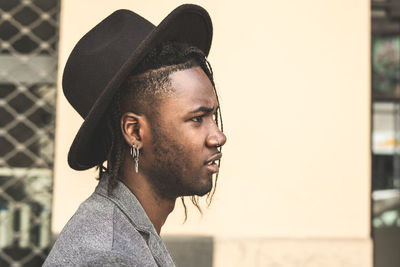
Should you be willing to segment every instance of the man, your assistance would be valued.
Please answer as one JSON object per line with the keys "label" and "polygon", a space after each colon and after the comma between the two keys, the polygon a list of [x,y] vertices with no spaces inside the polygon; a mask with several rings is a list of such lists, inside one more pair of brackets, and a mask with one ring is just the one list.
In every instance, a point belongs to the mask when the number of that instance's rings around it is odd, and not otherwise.
{"label": "man", "polygon": [[80,40],[70,55],[64,71],[63,82],[64,93],[73,106],[85,120],[73,142],[68,157],[69,166],[77,170],[83,170],[98,165],[100,172],[100,181],[94,193],[80,207],[64,228],[43,266],[175,266],[159,235],[163,224],[174,207],[176,198],[190,195],[197,206],[196,196],[202,196],[210,193],[213,187],[213,176],[219,172],[220,148],[227,140],[218,126],[220,111],[211,70],[206,59],[211,44],[212,30],[211,21],[206,11],[196,5],[183,5],[174,10],[156,27],[135,13],[125,10],[116,11],[90,31]]}

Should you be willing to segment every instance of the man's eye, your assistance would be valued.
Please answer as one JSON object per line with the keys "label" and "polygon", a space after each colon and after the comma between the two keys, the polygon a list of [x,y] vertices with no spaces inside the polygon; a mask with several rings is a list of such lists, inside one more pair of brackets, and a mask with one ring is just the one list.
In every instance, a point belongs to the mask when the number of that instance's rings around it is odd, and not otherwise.
{"label": "man's eye", "polygon": [[218,113],[217,112],[213,114],[213,119],[216,123],[218,120]]}
{"label": "man's eye", "polygon": [[202,122],[203,119],[202,116],[195,116],[197,117],[193,117],[191,120],[191,121],[196,122],[200,123],[198,122]]}

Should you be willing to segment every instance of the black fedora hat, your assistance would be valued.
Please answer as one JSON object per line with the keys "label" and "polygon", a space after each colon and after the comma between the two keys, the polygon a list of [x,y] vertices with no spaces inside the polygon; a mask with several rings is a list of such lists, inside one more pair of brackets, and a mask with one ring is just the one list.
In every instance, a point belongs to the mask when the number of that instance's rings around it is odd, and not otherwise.
{"label": "black fedora hat", "polygon": [[196,5],[186,4],[174,9],[157,27],[134,12],[127,10],[117,10],[101,22],[81,38],[72,51],[65,66],[62,83],[65,96],[77,112],[83,117],[84,121],[75,137],[68,154],[68,162],[71,168],[78,170],[85,170],[104,162],[106,158],[102,140],[105,130],[105,126],[101,120],[115,93],[129,74],[147,53],[158,44],[167,41],[174,41],[183,42],[198,47],[208,56],[212,38],[212,23],[207,11]]}

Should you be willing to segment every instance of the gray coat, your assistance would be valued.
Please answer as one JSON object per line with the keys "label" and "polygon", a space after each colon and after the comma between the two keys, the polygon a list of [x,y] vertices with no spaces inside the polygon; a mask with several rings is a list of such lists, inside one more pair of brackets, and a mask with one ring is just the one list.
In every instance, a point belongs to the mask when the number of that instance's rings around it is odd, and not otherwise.
{"label": "gray coat", "polygon": [[82,203],[77,211],[69,221],[60,234],[43,266],[175,266],[170,255],[139,202],[127,187],[122,182],[118,183],[111,197],[107,195],[108,176],[103,175],[95,191],[87,200]]}

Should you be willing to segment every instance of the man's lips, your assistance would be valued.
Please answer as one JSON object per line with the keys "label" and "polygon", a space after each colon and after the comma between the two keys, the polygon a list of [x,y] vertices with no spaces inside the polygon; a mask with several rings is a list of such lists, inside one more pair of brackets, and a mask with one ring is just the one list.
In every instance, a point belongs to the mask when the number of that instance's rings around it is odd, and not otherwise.
{"label": "man's lips", "polygon": [[222,153],[220,152],[215,154],[206,161],[205,162],[205,163],[203,164],[208,165],[212,163],[215,163],[215,161],[220,160],[222,156]]}
{"label": "man's lips", "polygon": [[210,158],[204,163],[211,172],[216,173],[219,171],[219,167],[216,161],[220,160],[222,156],[222,153],[217,153]]}

